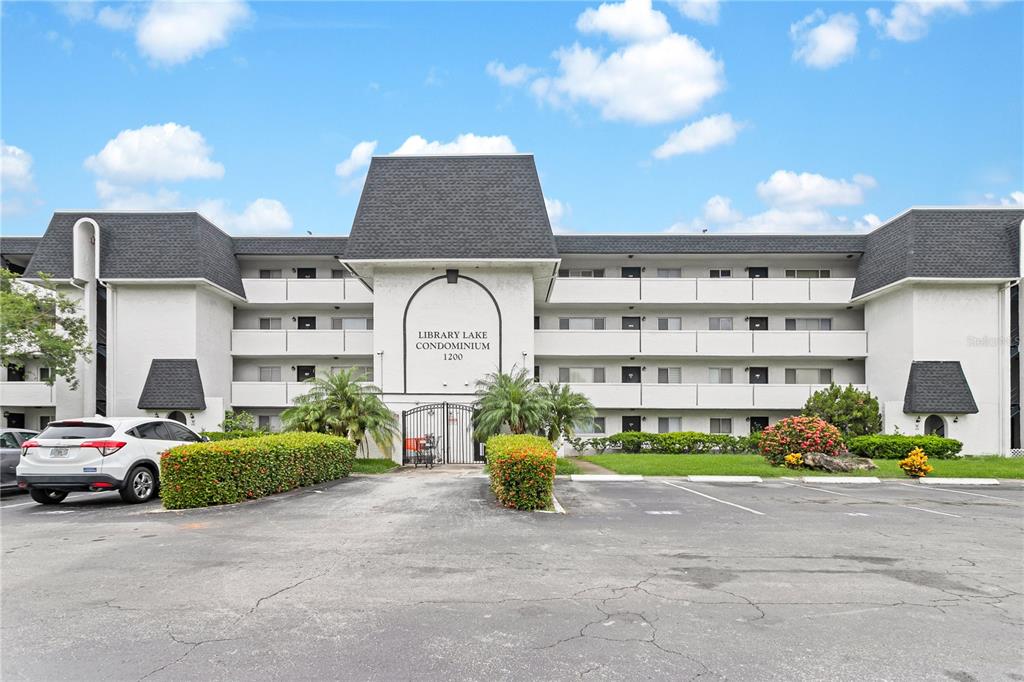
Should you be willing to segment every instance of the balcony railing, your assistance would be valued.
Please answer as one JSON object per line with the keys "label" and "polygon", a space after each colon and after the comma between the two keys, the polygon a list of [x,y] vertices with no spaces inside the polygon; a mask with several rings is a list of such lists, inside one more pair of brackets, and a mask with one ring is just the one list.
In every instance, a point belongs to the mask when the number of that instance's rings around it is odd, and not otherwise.
{"label": "balcony railing", "polygon": [[292,405],[295,398],[308,392],[312,385],[305,382],[232,382],[232,406],[237,407],[288,407]]}
{"label": "balcony railing", "polygon": [[597,409],[697,409],[720,410],[740,409],[781,410],[795,410],[803,407],[810,395],[827,386],[814,384],[665,384],[637,383],[625,384],[595,383],[591,384],[573,384],[571,388],[586,395]]}
{"label": "balcony railing", "polygon": [[373,332],[361,330],[268,330],[237,329],[232,331],[232,354],[236,356],[268,356],[289,355],[306,356],[329,355],[373,355]]}
{"label": "balcony railing", "polygon": [[372,303],[374,295],[360,282],[353,279],[280,279],[242,279],[247,302],[261,304],[303,303],[309,304]]}
{"label": "balcony railing", "polygon": [[56,404],[54,387],[44,382],[33,382],[5,381],[0,383],[0,404],[4,407],[35,407],[52,406]]}
{"label": "balcony railing", "polygon": [[686,330],[678,331],[637,330],[535,330],[535,356],[618,356],[622,355],[671,356],[860,357],[867,356],[867,332],[859,330],[842,331],[727,331]]}
{"label": "balcony railing", "polygon": [[649,303],[672,304],[688,303],[723,304],[763,303],[784,304],[813,303],[822,304],[842,304],[850,301],[855,280],[851,278],[806,279],[800,278],[576,278],[566,277],[553,280],[549,303]]}

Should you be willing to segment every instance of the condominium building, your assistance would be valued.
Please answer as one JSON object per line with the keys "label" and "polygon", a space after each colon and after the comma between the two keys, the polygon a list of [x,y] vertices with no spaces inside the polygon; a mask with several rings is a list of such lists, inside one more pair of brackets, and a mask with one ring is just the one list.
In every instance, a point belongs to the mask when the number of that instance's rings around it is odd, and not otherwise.
{"label": "condominium building", "polygon": [[280,413],[309,388],[308,380],[343,368],[360,367],[404,424],[404,437],[432,433],[452,460],[475,453],[467,412],[479,380],[489,373],[525,368],[539,381],[567,383],[590,398],[599,412],[584,432],[693,430],[744,435],[798,412],[812,393],[833,382],[867,388],[880,399],[886,432],[939,433],[962,440],[968,453],[1007,453],[1021,447],[1019,333],[1020,233],[1024,210],[1000,208],[911,208],[867,234],[733,235],[701,234],[552,234],[532,155],[373,158],[349,236],[231,237],[197,212],[55,212],[42,236],[0,238],[2,263],[33,281],[43,273],[81,304],[96,354],[78,365],[79,389],[47,384],[46,366],[8,367],[0,385],[5,425],[38,428],[50,419],[97,414],[171,416],[199,429],[217,429],[227,409],[249,411],[268,429],[281,428]]}

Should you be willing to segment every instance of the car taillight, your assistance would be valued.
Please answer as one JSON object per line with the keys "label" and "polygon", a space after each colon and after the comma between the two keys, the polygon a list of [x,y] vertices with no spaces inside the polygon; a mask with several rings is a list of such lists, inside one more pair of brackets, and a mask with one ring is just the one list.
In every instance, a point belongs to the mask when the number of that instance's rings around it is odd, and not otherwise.
{"label": "car taillight", "polygon": [[28,440],[22,443],[22,456],[27,456],[29,448],[33,448],[40,446],[37,440]]}
{"label": "car taillight", "polygon": [[88,447],[97,449],[102,456],[105,457],[113,454],[128,444],[124,441],[108,440],[89,440],[81,443],[80,447],[84,448]]}

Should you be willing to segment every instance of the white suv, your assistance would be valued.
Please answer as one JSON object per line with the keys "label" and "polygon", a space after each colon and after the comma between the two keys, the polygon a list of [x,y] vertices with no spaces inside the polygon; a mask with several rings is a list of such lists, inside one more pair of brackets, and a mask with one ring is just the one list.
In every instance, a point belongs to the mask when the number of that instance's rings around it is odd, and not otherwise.
{"label": "white suv", "polygon": [[159,490],[159,463],[161,454],[170,448],[182,444],[207,440],[176,421],[144,417],[124,418],[110,418],[94,417],[51,422],[40,434],[22,444],[22,455],[16,471],[18,487],[29,491],[33,500],[42,504],[58,504],[72,491],[103,491],[118,490],[123,500],[132,503],[144,502],[154,498]]}

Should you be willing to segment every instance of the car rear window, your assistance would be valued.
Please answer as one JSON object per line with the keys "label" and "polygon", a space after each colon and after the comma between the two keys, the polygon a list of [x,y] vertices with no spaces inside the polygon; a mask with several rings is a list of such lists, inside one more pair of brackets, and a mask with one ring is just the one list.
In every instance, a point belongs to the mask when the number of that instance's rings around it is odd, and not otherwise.
{"label": "car rear window", "polygon": [[114,433],[114,427],[106,424],[82,422],[55,422],[48,425],[36,438],[41,439],[87,439],[107,437]]}

